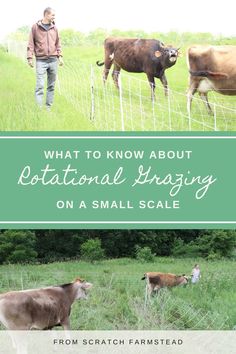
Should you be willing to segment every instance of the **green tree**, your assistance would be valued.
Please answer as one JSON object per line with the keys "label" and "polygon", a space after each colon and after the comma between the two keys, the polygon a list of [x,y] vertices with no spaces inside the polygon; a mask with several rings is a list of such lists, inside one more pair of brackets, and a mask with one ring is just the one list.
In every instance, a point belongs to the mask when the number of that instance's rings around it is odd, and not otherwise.
{"label": "green tree", "polygon": [[84,44],[85,36],[83,33],[76,31],[72,29],[65,29],[60,31],[60,35],[61,41],[63,46],[76,46]]}
{"label": "green tree", "polygon": [[93,262],[98,261],[104,258],[104,250],[101,246],[101,240],[97,238],[93,239],[90,239],[85,242],[81,245],[81,258],[87,261]]}
{"label": "green tree", "polygon": [[155,258],[155,257],[150,248],[151,247],[145,246],[146,247],[141,247],[137,245],[136,248],[136,259],[140,261],[141,262],[153,262]]}
{"label": "green tree", "polygon": [[233,253],[236,246],[236,231],[232,230],[203,230],[205,231],[195,239],[187,243],[183,239],[179,238],[176,239],[172,250],[173,255],[177,256],[181,256],[186,255],[190,257],[193,256],[199,256],[204,257],[210,259],[217,259],[223,257],[230,257]]}
{"label": "green tree", "polygon": [[34,262],[37,257],[37,253],[35,249],[36,243],[36,238],[35,233],[27,230],[8,230],[0,234],[0,264],[7,263],[25,263]]}

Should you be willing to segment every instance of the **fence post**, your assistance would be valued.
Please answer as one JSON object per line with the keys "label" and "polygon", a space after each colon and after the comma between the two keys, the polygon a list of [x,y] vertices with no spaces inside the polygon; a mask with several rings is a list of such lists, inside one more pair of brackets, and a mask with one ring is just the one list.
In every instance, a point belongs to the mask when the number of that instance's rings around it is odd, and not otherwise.
{"label": "fence post", "polygon": [[193,130],[192,129],[191,124],[191,102],[189,106],[189,102],[187,103],[188,105],[187,109],[188,111],[188,123],[189,131]]}
{"label": "fence post", "polygon": [[90,77],[91,91],[90,89],[91,95],[91,105],[90,120],[94,120],[95,118],[95,106],[94,89],[94,73],[92,64],[91,63]]}
{"label": "fence post", "polygon": [[119,94],[120,104],[120,108],[121,124],[121,130],[124,131],[125,131],[124,120],[123,102],[122,91],[122,85],[121,76],[120,74],[118,79],[119,81]]}
{"label": "fence post", "polygon": [[168,86],[167,90],[168,96],[167,95],[168,101],[168,112],[169,126],[169,130],[172,130],[172,126],[171,113],[171,106],[170,95],[170,91]]}
{"label": "fence post", "polygon": [[[155,110],[155,106],[156,100],[155,102],[155,97],[152,97],[152,108],[153,122],[154,130],[156,130],[156,119]],[[153,83],[151,83],[151,88],[153,91]]]}
{"label": "fence post", "polygon": [[217,124],[216,109],[216,105],[214,102],[214,129],[216,132],[217,128]]}

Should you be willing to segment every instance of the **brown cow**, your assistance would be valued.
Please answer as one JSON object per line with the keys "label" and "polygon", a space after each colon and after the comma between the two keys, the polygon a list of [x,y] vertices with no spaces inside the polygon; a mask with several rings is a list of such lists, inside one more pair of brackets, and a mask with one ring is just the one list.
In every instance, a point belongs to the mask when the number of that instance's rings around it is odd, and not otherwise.
{"label": "brown cow", "polygon": [[169,273],[155,272],[148,272],[144,274],[143,278],[141,278],[142,280],[146,279],[146,294],[145,299],[147,299],[147,295],[150,299],[151,294],[154,292],[158,292],[161,288],[168,287],[172,287],[180,285],[186,285],[188,282],[188,277],[184,275],[177,275]]}
{"label": "brown cow", "polygon": [[168,95],[168,85],[164,70],[176,64],[178,53],[178,49],[174,48],[171,46],[166,47],[162,42],[154,39],[137,39],[115,38],[111,37],[106,39],[104,43],[105,57],[104,63],[97,61],[97,65],[101,66],[105,64],[103,75],[104,84],[106,81],[112,64],[114,64],[112,76],[116,86],[119,90],[119,84],[118,80],[121,68],[128,72],[139,73],[146,73],[149,82],[151,87],[152,94],[152,98],[154,98],[155,83],[155,77],[160,79],[164,87],[165,95]]}
{"label": "brown cow", "polygon": [[197,45],[189,48],[187,52],[187,58],[190,74],[189,83],[189,87],[187,95],[187,110],[190,115],[193,95],[198,91],[201,98],[204,102],[207,108],[209,114],[212,114],[212,110],[210,104],[209,104],[207,95],[209,91],[215,91],[224,95],[236,95],[236,46],[225,45],[221,46],[203,46]]}
{"label": "brown cow", "polygon": [[61,325],[64,329],[69,330],[70,326],[69,318],[72,304],[77,299],[82,299],[87,297],[86,290],[91,288],[92,284],[78,278],[74,282],[67,284],[38,289],[33,289],[18,291],[11,291],[0,295],[0,322],[9,330],[20,330],[43,329],[51,329],[55,326]]}

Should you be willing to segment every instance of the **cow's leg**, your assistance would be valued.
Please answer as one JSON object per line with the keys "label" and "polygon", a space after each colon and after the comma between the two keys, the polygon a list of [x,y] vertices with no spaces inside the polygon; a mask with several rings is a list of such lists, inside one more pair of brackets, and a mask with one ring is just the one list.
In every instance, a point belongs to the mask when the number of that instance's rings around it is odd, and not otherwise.
{"label": "cow's leg", "polygon": [[145,292],[145,307],[147,305],[148,297],[148,283],[146,283]]}
{"label": "cow's leg", "polygon": [[157,297],[159,295],[160,287],[160,286],[156,285],[154,288],[153,294],[154,292]]}
{"label": "cow's leg", "polygon": [[113,60],[112,60],[110,55],[108,53],[105,58],[104,64],[105,66],[104,65],[103,77],[103,81],[105,85],[107,78],[109,74],[110,69],[113,63]]}
{"label": "cow's leg", "polygon": [[121,68],[115,63],[114,64],[112,75],[115,85],[117,88],[118,90],[119,88],[119,77]]}
{"label": "cow's leg", "polygon": [[64,319],[62,322],[61,320],[61,324],[63,328],[63,329],[69,331],[70,329],[70,322],[69,318]]}
{"label": "cow's leg", "polygon": [[199,82],[200,81],[197,81],[193,78],[190,75],[190,79],[189,88],[187,92],[187,111],[190,116],[191,112],[191,106],[193,97],[197,90],[197,89]]}
{"label": "cow's leg", "polygon": [[147,77],[151,88],[151,100],[154,101],[155,99],[155,79],[153,74],[149,73],[147,73]]}
{"label": "cow's leg", "polygon": [[208,97],[206,92],[200,92],[199,94],[205,105],[207,109],[208,113],[208,114],[213,115],[213,112],[208,100]]}
{"label": "cow's leg", "polygon": [[164,88],[164,92],[166,97],[167,97],[169,93],[168,88],[168,84],[165,74],[163,74],[160,78],[160,80]]}

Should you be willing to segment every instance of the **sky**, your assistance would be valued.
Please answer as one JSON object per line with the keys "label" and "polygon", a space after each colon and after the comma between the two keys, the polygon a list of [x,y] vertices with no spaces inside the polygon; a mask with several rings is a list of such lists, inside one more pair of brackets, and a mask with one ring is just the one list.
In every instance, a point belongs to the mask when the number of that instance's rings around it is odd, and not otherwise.
{"label": "sky", "polygon": [[42,18],[42,13],[45,7],[49,6],[54,8],[56,12],[56,22],[59,29],[69,28],[85,32],[98,28],[113,29],[115,28],[124,30],[135,29],[139,29],[149,32],[167,32],[171,30],[175,30],[181,32],[187,31],[196,32],[209,32],[228,36],[236,35],[235,12],[236,9],[235,0],[213,1],[215,0],[151,0],[98,0],[94,1],[88,0],[68,0],[64,1],[60,0],[6,0],[1,4],[0,41],[8,34],[15,31],[19,27],[26,25],[30,26],[38,20]]}

